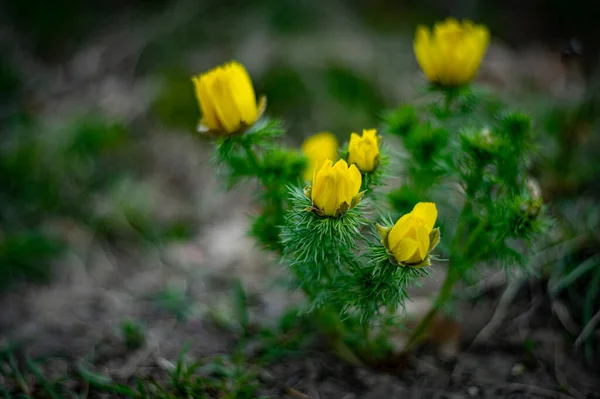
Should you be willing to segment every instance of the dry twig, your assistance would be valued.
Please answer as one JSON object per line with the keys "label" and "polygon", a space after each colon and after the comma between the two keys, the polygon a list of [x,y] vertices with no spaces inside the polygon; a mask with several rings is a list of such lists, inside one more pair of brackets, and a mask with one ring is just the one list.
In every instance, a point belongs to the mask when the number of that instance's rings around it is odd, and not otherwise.
{"label": "dry twig", "polygon": [[567,307],[563,302],[555,298],[552,302],[552,310],[566,330],[570,332],[571,334],[575,335],[579,331],[579,327],[575,321],[573,320]]}
{"label": "dry twig", "polygon": [[311,397],[303,393],[276,380],[274,376],[264,369],[260,369],[258,374],[258,378],[264,383],[269,384],[275,387],[286,395],[287,395],[295,399],[311,399]]}
{"label": "dry twig", "polygon": [[482,329],[472,342],[471,346],[479,344],[489,339],[501,324],[505,317],[509,307],[522,285],[522,281],[513,281],[507,287],[499,301],[498,305],[492,318],[488,324]]}
{"label": "dry twig", "polygon": [[575,342],[575,347],[579,347],[588,336],[593,332],[596,327],[600,322],[600,311],[595,314],[585,326],[577,338]]}
{"label": "dry twig", "polygon": [[577,399],[586,399],[583,395],[573,388],[571,388],[565,375],[561,370],[564,369],[564,348],[558,339],[555,339],[554,346],[554,370],[556,379],[560,386],[566,389],[568,393]]}
{"label": "dry twig", "polygon": [[573,396],[562,393],[545,388],[519,383],[510,383],[504,386],[496,386],[496,390],[507,389],[513,392],[519,392],[527,394],[533,394],[549,398],[556,399],[573,399]]}

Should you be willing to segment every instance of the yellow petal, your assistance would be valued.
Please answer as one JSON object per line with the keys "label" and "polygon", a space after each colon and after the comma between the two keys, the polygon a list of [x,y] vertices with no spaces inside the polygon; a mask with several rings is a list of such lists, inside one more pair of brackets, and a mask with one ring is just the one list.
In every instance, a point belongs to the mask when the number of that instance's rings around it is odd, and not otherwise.
{"label": "yellow petal", "polygon": [[313,202],[316,198],[321,197],[324,187],[322,183],[322,179],[325,175],[330,173],[330,169],[332,168],[332,160],[325,160],[321,167],[317,170],[315,169],[313,180],[312,191],[312,198]]}
{"label": "yellow petal", "polygon": [[425,227],[427,234],[432,230],[434,226],[437,219],[438,212],[435,203],[429,202],[421,202],[416,204],[411,213],[415,219],[422,221],[424,227]]}
{"label": "yellow petal", "polygon": [[416,228],[416,236],[418,244],[418,251],[420,256],[420,260],[424,260],[429,250],[430,241],[429,238],[429,231],[422,225],[417,225]]}
{"label": "yellow petal", "polygon": [[337,195],[338,206],[345,202],[349,205],[353,196],[352,193],[352,187],[348,172],[348,166],[345,160],[341,159],[336,162],[333,168],[334,173],[335,177],[335,187],[333,191],[335,191]]}
{"label": "yellow petal", "polygon": [[351,165],[348,171],[349,175],[350,183],[350,191],[351,197],[353,197],[357,195],[360,189],[362,182],[362,176],[360,172],[356,166],[355,165]]}
{"label": "yellow petal", "polygon": [[372,172],[377,167],[379,159],[379,141],[376,135],[376,129],[364,129],[362,137],[352,132],[348,150],[348,162],[357,166],[359,170],[368,173]]}
{"label": "yellow petal", "polygon": [[377,129],[364,129],[363,132],[363,138],[367,138],[370,139],[375,140],[377,131],[375,130]]}
{"label": "yellow petal", "polygon": [[353,132],[351,134],[349,143],[348,148],[349,153],[351,153],[355,152],[358,148],[361,138],[358,134]]}
{"label": "yellow petal", "polygon": [[406,237],[410,229],[414,226],[414,222],[410,213],[409,213],[402,216],[395,224],[389,234],[388,239],[389,249],[392,250],[402,239]]}
{"label": "yellow petal", "polygon": [[343,213],[352,206],[356,205],[360,199],[357,195],[361,185],[361,175],[357,168],[353,164],[349,169],[345,160],[338,160],[334,166],[330,160],[326,160],[322,167],[315,175],[313,179],[312,196],[313,205],[329,216],[338,216]]}
{"label": "yellow petal", "polygon": [[418,244],[416,240],[409,238],[404,238],[396,245],[392,251],[394,256],[398,262],[407,263],[417,263],[421,260],[419,253]]}
{"label": "yellow petal", "polygon": [[481,25],[477,25],[472,28],[469,40],[469,48],[471,56],[470,64],[466,71],[467,74],[465,79],[469,81],[473,79],[477,73],[486,51],[489,44],[490,36],[488,29]]}
{"label": "yellow petal", "polygon": [[349,143],[349,149],[354,148],[356,148],[361,138],[357,133],[353,132],[351,135]]}
{"label": "yellow petal", "polygon": [[220,130],[222,127],[219,122],[213,102],[212,98],[209,91],[208,86],[214,78],[211,74],[207,74],[203,75],[199,75],[192,78],[195,88],[197,98],[200,105],[204,125],[205,124],[210,130]]}
{"label": "yellow petal", "polygon": [[361,163],[362,161],[361,152],[360,154],[359,147],[360,137],[357,133],[352,133],[350,139],[348,147],[348,163],[353,164]]}
{"label": "yellow petal", "polygon": [[332,133],[328,132],[320,132],[309,137],[303,142],[302,147],[302,151],[309,157],[315,154],[323,153],[326,155],[333,155],[329,157],[325,156],[324,155],[324,159],[328,158],[333,160],[337,154],[337,150],[338,142],[336,138]]}
{"label": "yellow petal", "polygon": [[243,122],[248,125],[253,124],[257,118],[257,104],[254,89],[250,78],[245,68],[240,64],[236,62],[232,62],[226,66],[228,76],[227,76],[233,98]]}
{"label": "yellow petal", "polygon": [[435,25],[431,33],[424,27],[417,27],[414,43],[414,52],[419,64],[431,82],[447,86],[459,86],[467,83],[474,78],[478,70],[489,41],[489,33],[485,27],[474,24],[470,21],[459,22],[453,18],[448,19]]}
{"label": "yellow petal", "polygon": [[239,130],[241,121],[242,120],[241,115],[235,103],[225,71],[221,68],[216,75],[209,89],[209,91],[214,101],[216,113],[221,124],[227,132],[232,133]]}
{"label": "yellow petal", "polygon": [[316,173],[313,184],[312,193],[312,198],[314,205],[318,208],[325,214],[329,216],[334,216],[339,208],[340,202],[339,203],[338,180],[337,172],[332,166],[331,160],[326,160],[320,170]]}
{"label": "yellow petal", "polygon": [[437,82],[437,67],[435,57],[435,49],[431,41],[429,29],[423,26],[418,26],[416,33],[416,37],[413,45],[416,58],[421,68],[427,77],[432,82]]}
{"label": "yellow petal", "polygon": [[308,159],[308,164],[305,170],[304,175],[305,180],[310,180],[315,172],[319,170],[326,159],[335,160],[337,159],[338,142],[335,136],[329,132],[321,132],[306,139],[302,145],[302,150]]}

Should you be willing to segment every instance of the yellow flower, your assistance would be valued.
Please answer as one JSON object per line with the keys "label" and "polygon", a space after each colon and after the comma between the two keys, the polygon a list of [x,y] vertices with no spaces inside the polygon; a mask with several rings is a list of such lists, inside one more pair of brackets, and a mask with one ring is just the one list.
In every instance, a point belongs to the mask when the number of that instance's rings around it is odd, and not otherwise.
{"label": "yellow flower", "polygon": [[359,192],[362,181],[361,174],[355,165],[348,166],[345,160],[338,160],[334,166],[332,161],[327,159],[323,164],[319,171],[315,171],[312,187],[308,187],[306,194],[312,201],[313,207],[311,210],[322,216],[341,216],[350,209],[357,205],[362,197],[362,193]]}
{"label": "yellow flower", "polygon": [[192,78],[195,89],[195,93],[200,106],[203,118],[198,129],[203,132],[211,132],[219,134],[232,134],[250,126],[258,120],[265,108],[265,101],[264,96],[257,105],[255,93],[251,80],[243,65],[233,61],[198,75]]}
{"label": "yellow flower", "polygon": [[419,64],[430,82],[448,87],[454,87],[464,85],[470,82],[475,76],[488,46],[490,35],[486,27],[482,25],[475,25],[470,21],[459,22],[449,17],[446,21],[436,24],[432,33],[425,25],[417,28],[414,44],[414,51]]}
{"label": "yellow flower", "polygon": [[437,209],[434,203],[421,202],[416,205],[411,212],[401,217],[392,228],[386,228],[377,226],[384,245],[388,251],[400,265],[423,266],[429,265],[428,255],[437,245],[440,239],[439,228],[433,229],[437,218]]}
{"label": "yellow flower", "polygon": [[320,168],[327,159],[333,160],[337,160],[338,142],[335,136],[329,132],[322,132],[307,138],[302,145],[302,150],[308,159],[308,165],[304,173],[304,179],[308,181],[312,179],[314,172]]}
{"label": "yellow flower", "polygon": [[380,161],[379,144],[380,146],[381,137],[376,135],[376,129],[364,129],[362,137],[355,133],[351,134],[348,150],[349,151],[348,160],[349,164],[356,164],[361,171],[367,173],[373,172],[378,166]]}

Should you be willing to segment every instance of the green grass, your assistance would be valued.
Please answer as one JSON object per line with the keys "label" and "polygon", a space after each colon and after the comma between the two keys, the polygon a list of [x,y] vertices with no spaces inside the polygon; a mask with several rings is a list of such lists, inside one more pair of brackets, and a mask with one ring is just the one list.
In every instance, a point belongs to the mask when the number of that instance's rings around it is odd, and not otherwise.
{"label": "green grass", "polygon": [[26,357],[18,360],[11,347],[0,352],[0,396],[6,398],[48,398],[52,399],[96,397],[101,394],[109,394],[113,397],[141,399],[210,398],[228,398],[233,399],[256,398],[260,384],[257,374],[260,369],[249,365],[244,357],[239,355],[225,355],[200,358],[192,362],[188,361],[186,354],[188,345],[180,353],[174,369],[165,372],[158,377],[136,377],[125,383],[116,381],[105,375],[94,372],[84,365],[75,366],[66,374],[52,380],[47,377],[49,370],[44,367],[45,360]]}

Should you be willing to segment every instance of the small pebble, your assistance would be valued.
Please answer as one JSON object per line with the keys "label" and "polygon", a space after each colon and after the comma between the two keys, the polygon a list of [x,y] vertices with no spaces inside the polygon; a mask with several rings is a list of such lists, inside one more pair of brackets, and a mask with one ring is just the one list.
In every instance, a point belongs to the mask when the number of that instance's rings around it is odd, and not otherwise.
{"label": "small pebble", "polygon": [[156,364],[162,369],[168,371],[172,371],[176,369],[176,367],[173,363],[166,359],[162,357],[157,357],[156,360]]}
{"label": "small pebble", "polygon": [[475,386],[470,386],[467,391],[470,397],[474,397],[478,396],[480,391],[479,387]]}
{"label": "small pebble", "polygon": [[514,376],[519,376],[523,375],[525,371],[525,367],[523,363],[516,363],[513,367],[511,373]]}

